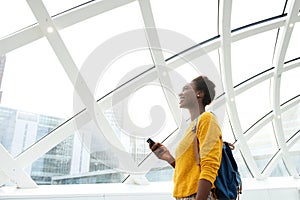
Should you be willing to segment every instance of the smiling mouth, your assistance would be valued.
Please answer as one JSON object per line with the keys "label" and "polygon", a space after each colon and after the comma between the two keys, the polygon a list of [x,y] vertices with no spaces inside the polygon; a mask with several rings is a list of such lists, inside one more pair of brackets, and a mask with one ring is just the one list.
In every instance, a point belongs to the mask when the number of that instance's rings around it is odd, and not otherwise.
{"label": "smiling mouth", "polygon": [[184,98],[180,98],[179,104],[181,104],[184,100]]}

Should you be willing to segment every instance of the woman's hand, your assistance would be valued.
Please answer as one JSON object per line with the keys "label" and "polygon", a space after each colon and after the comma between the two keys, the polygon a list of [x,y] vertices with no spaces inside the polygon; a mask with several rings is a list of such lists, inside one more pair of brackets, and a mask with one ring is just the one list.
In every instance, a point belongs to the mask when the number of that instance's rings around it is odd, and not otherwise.
{"label": "woman's hand", "polygon": [[175,160],[174,158],[169,151],[163,144],[159,143],[155,143],[155,144],[150,147],[150,148],[152,151],[159,159],[167,161],[168,163],[174,167],[175,167]]}

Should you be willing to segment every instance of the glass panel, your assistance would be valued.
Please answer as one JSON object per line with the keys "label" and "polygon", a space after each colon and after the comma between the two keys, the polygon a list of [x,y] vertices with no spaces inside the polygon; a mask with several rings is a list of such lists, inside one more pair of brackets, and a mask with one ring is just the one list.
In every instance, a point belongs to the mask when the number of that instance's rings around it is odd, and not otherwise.
{"label": "glass panel", "polygon": [[172,167],[168,166],[169,167],[157,168],[152,168],[146,175],[147,179],[151,182],[164,181],[171,181],[173,180],[173,176],[174,170]]}
{"label": "glass panel", "polygon": [[[194,43],[199,43],[213,37],[218,35],[218,1],[206,1],[204,2],[195,0],[183,1],[178,1],[166,0],[162,1],[158,0],[152,0],[151,3],[154,18],[156,27],[176,32],[184,37],[188,38],[192,41],[186,44],[182,43],[180,48],[177,53],[190,47]],[[161,39],[161,43],[165,41]],[[173,41],[176,43],[178,41]]]}
{"label": "glass panel", "polygon": [[85,3],[91,3],[91,1],[85,0],[65,0],[58,3],[55,1],[47,0],[43,0],[43,2],[49,13],[51,17],[52,16],[70,9],[78,6]]}
{"label": "glass panel", "polygon": [[34,143],[50,132],[62,123],[65,119],[43,115],[17,110],[5,107],[0,107],[0,130],[1,128],[0,137],[0,142],[13,157],[15,157],[29,147]]}
{"label": "glass panel", "polygon": [[282,159],[280,159],[280,160],[276,166],[273,170],[271,174],[270,173],[270,177],[276,177],[289,176],[289,173],[288,173],[285,165]]}
{"label": "glass panel", "polygon": [[[230,143],[234,143],[236,140],[232,131],[231,124],[228,118],[228,116],[226,113],[225,118],[221,126],[222,126],[222,135],[223,141],[230,142]],[[221,122],[220,119],[219,121]]]}
{"label": "glass panel", "polygon": [[300,106],[299,104],[295,106],[287,111],[283,113],[282,113],[281,117],[283,126],[285,139],[286,141],[290,139],[299,129],[300,131]]}
{"label": "glass panel", "polygon": [[241,152],[236,149],[236,150],[233,151],[233,155],[236,161],[238,166],[238,170],[240,173],[242,178],[251,178],[253,177],[250,172],[246,164],[245,165],[245,160],[243,158],[241,154]]}
{"label": "glass panel", "polygon": [[261,118],[271,111],[270,98],[269,92],[270,90],[270,82],[271,81],[267,80],[245,91],[237,96],[236,97],[236,104],[241,125],[244,132],[249,128]]}
{"label": "glass panel", "polygon": [[300,37],[299,39],[300,31],[300,26],[299,22],[297,23],[295,23],[294,26],[293,32],[291,36],[291,38],[289,42],[289,46],[288,46],[285,58],[285,61],[288,61],[293,59],[298,58],[300,57],[300,48],[298,44],[300,44]]}
{"label": "glass panel", "polygon": [[[134,2],[101,14],[66,28],[60,31],[62,37],[77,66],[80,68],[93,51],[97,49],[102,54],[98,55],[98,60],[97,64],[103,68],[107,67],[113,60],[126,53],[137,49],[141,46],[139,46],[134,49],[130,48],[134,43],[133,42],[137,34],[130,35],[129,38],[123,37],[126,32],[138,29],[143,28],[142,19],[138,2]],[[139,39],[145,37],[145,33],[142,31],[142,35],[138,35]],[[109,62],[103,64],[103,60]],[[121,52],[125,49],[128,51]],[[101,74],[95,74],[98,76]],[[127,45],[129,46],[127,50]]]}
{"label": "glass panel", "polygon": [[[54,54],[47,41],[45,38],[44,38],[6,54],[6,60],[1,87],[2,93],[1,105],[5,107],[11,108],[28,112],[61,118],[70,118],[74,113],[73,102],[74,90],[63,68]],[[79,107],[80,111],[83,107]]]}
{"label": "glass panel", "polygon": [[232,43],[232,64],[233,84],[236,85],[251,77],[256,75],[272,67],[273,51],[275,46],[277,31],[274,30],[266,32],[253,36],[249,37],[239,41]]}
{"label": "glass panel", "polygon": [[11,153],[13,148],[14,133],[15,131],[17,114],[17,110],[4,107],[1,106],[0,109],[0,140],[1,144],[5,147],[7,151]]}
{"label": "glass panel", "polygon": [[283,13],[284,6],[286,1],[284,0],[268,0],[262,1],[258,0],[255,0],[251,1],[233,1],[232,4],[232,29],[233,29],[268,18],[280,15]]}
{"label": "glass panel", "polygon": [[26,1],[12,0],[8,0],[10,1],[4,0],[6,1],[0,1],[0,17],[1,21],[0,38],[1,38],[17,31],[35,23],[37,21],[32,13],[32,12],[29,6]]}
{"label": "glass panel", "polygon": [[269,123],[248,140],[247,143],[255,161],[257,165],[261,172],[265,167],[266,165],[269,161],[275,154],[278,150],[277,142],[276,141],[273,128],[272,123]]}
{"label": "glass panel", "polygon": [[300,67],[284,72],[281,77],[280,96],[280,102],[281,104],[295,97],[300,94],[300,86],[299,88],[300,82],[299,76],[300,72]]}
{"label": "glass panel", "polygon": [[[73,102],[74,94],[74,90],[63,69],[45,39],[41,39],[7,54],[4,70],[1,88],[2,92],[1,107],[1,114],[3,117],[1,120],[1,141],[10,153],[15,156],[22,152],[62,123],[68,118],[78,111],[74,109]],[[78,106],[80,111],[83,107]]]}
{"label": "glass panel", "polygon": [[[45,159],[50,156],[53,159],[48,161],[50,166],[53,163],[58,166],[63,164],[67,161],[68,164],[66,164],[61,168],[65,167],[64,171],[58,168],[52,170],[49,174],[47,171],[47,166],[42,166],[41,175],[47,177],[51,177],[51,184],[70,184],[103,183],[120,183],[128,176],[127,171],[123,168],[119,158],[116,153],[116,148],[107,140],[103,134],[97,127],[95,123],[92,121],[79,128],[78,132],[75,133],[74,136],[69,138],[46,154],[43,159]],[[64,152],[68,149],[68,153]]]}
{"label": "glass panel", "polygon": [[62,176],[69,174],[71,169],[72,157],[73,146],[74,136],[72,135],[52,149],[43,156],[37,160],[29,167],[25,170],[30,171],[31,177],[38,185],[46,185],[53,184],[53,179],[55,179],[55,177]]}
{"label": "glass panel", "polygon": [[[115,127],[118,136],[125,147],[129,147],[132,146],[130,144],[142,149],[146,148],[145,152],[150,153],[148,146],[145,142],[150,136],[153,140],[161,142],[177,129],[177,125],[176,125],[165,97],[165,95],[158,81],[156,81],[140,86],[129,96],[125,98],[120,102],[116,104],[110,109],[106,111],[106,116],[111,124],[112,127]],[[180,112],[180,108],[177,108],[176,112]],[[131,152],[130,148],[127,150]],[[112,101],[114,102],[114,97]]]}
{"label": "glass panel", "polygon": [[295,165],[296,165],[296,168],[298,172],[299,175],[300,173],[300,141],[298,138],[298,140],[292,147],[289,151],[291,156],[293,160]]}
{"label": "glass panel", "polygon": [[[105,95],[132,79],[139,76],[144,72],[154,67],[149,50],[140,50],[128,52],[128,54],[122,55],[118,55],[118,59],[117,57],[116,60],[112,60],[106,68],[102,68],[102,72],[99,66],[93,68],[96,70],[92,70],[93,66],[88,64],[84,65],[84,69],[82,69],[86,75],[87,81],[90,85],[91,88],[95,90],[95,94],[97,99]],[[94,60],[89,58],[88,62]],[[92,56],[97,58],[96,54]],[[153,68],[152,73],[154,69]]]}

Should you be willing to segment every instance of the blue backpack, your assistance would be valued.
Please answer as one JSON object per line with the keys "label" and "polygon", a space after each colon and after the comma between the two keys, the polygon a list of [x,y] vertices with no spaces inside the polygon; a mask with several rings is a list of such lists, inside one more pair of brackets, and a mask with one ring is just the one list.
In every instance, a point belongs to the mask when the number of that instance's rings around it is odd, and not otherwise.
{"label": "blue backpack", "polygon": [[[234,149],[234,145],[227,142],[223,142],[222,153],[222,158],[218,172],[218,175],[214,183],[215,187],[214,194],[218,200],[229,200],[236,199],[242,192],[242,183],[240,175],[238,171],[238,167],[232,153],[232,149]],[[196,160],[198,164],[200,162],[200,158],[198,146],[198,140],[195,140],[194,145]],[[193,132],[196,133],[197,122],[198,120],[197,118],[193,128]]]}
{"label": "blue backpack", "polygon": [[236,199],[241,192],[242,190],[242,183],[240,175],[238,171],[238,167],[234,158],[232,152],[233,145],[226,142],[223,142],[222,154],[222,158],[219,170],[218,171],[218,175],[214,183],[215,187],[216,187],[214,193],[216,194],[217,198],[221,200],[225,200]]}

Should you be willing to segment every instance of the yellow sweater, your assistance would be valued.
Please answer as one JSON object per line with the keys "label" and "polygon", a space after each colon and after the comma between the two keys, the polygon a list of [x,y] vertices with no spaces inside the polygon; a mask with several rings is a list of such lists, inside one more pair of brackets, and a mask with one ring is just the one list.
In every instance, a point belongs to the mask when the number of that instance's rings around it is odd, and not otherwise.
{"label": "yellow sweater", "polygon": [[194,122],[191,123],[186,132],[183,138],[179,144],[176,149],[175,156],[176,162],[174,176],[174,186],[173,197],[179,198],[186,197],[196,193],[198,189],[198,184],[200,179],[205,179],[211,182],[214,188],[214,182],[217,175],[221,160],[222,154],[222,136],[220,128],[217,121],[215,117],[212,113],[208,112],[204,112],[198,119],[197,128],[197,132],[196,132],[199,143],[200,155],[200,167],[196,162],[194,151],[194,133],[192,129],[194,125]]}

